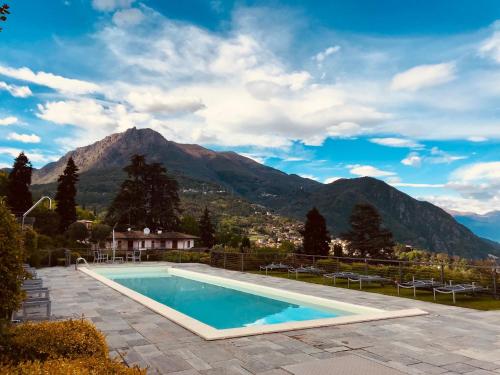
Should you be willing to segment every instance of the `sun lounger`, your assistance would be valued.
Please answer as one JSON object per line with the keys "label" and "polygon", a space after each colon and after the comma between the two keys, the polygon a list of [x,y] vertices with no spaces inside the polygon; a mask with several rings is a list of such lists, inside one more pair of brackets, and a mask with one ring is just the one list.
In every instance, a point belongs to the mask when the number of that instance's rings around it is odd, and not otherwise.
{"label": "sun lounger", "polygon": [[407,282],[397,283],[397,289],[398,297],[400,294],[400,288],[409,289],[413,289],[413,294],[415,298],[416,296],[416,290],[419,289],[425,289],[430,290],[444,285],[440,282],[438,282],[433,279],[424,279],[420,280],[413,277],[413,280]]}
{"label": "sun lounger", "polygon": [[358,275],[354,277],[349,277],[347,278],[348,282],[348,287],[349,289],[350,285],[351,282],[355,282],[359,283],[359,289],[362,289],[362,285],[364,281],[366,283],[377,282],[381,284],[381,285],[392,282],[388,279],[378,275]]}
{"label": "sun lounger", "polygon": [[23,280],[23,281],[22,285],[25,287],[41,287],[43,286],[43,282],[42,279],[38,278],[34,278],[36,279],[29,279]]}
{"label": "sun lounger", "polygon": [[[24,301],[21,308],[22,315],[20,316],[16,313],[14,313],[13,320],[23,320],[23,321],[31,319],[39,319],[50,318],[51,314],[51,302],[49,298],[31,298]],[[47,314],[41,316],[39,315],[34,316],[34,315],[28,313],[28,309],[35,308],[45,308],[45,313]]]}
{"label": "sun lounger", "polygon": [[47,288],[22,288],[24,291],[26,295],[28,301],[31,299],[40,299],[40,298],[44,299],[48,299],[50,298],[49,293],[49,289]]}
{"label": "sun lounger", "polygon": [[433,288],[434,295],[434,299],[436,302],[436,293],[448,294],[452,294],[453,298],[453,303],[456,304],[456,294],[461,293],[473,293],[485,290],[482,286],[477,286],[474,282],[470,284],[458,284],[452,285],[450,281],[450,285],[440,286],[442,287]]}
{"label": "sun lounger", "polygon": [[325,273],[325,270],[312,266],[305,266],[307,267],[300,266],[302,267],[294,268],[289,268],[288,270],[288,274],[293,273],[295,274],[297,280],[298,274],[302,273],[306,274],[321,275]]}
{"label": "sun lounger", "polygon": [[359,276],[359,274],[351,272],[334,272],[336,273],[331,273],[325,274],[322,276],[328,279],[333,279],[333,285],[336,285],[336,280],[339,279],[345,279],[354,278],[358,276]]}
{"label": "sun lounger", "polygon": [[276,264],[274,263],[272,263],[264,266],[260,266],[261,271],[265,270],[266,272],[266,276],[268,271],[286,271],[291,268],[289,265],[284,264],[280,263]]}

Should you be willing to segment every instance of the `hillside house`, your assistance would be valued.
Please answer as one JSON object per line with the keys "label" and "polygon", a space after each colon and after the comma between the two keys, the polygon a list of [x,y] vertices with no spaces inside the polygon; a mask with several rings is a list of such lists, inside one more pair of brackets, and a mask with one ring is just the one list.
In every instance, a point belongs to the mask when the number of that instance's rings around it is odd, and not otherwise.
{"label": "hillside house", "polygon": [[[151,249],[165,250],[172,249],[190,249],[194,247],[194,241],[200,237],[177,232],[161,232],[145,234],[143,231],[128,231],[124,232],[115,232],[116,250]],[[113,245],[113,239],[111,235],[106,241],[106,248],[112,249]]]}

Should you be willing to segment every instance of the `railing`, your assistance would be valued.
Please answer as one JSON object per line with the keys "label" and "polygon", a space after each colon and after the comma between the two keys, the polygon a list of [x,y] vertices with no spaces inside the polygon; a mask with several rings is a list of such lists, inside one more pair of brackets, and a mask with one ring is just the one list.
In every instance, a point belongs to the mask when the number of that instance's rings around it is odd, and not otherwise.
{"label": "railing", "polygon": [[241,271],[258,271],[261,266],[273,263],[282,263],[292,267],[313,265],[328,272],[342,272],[349,271],[364,274],[379,275],[395,281],[409,281],[413,279],[432,279],[444,283],[453,282],[454,284],[461,283],[475,283],[487,288],[494,296],[498,296],[498,290],[500,267],[493,264],[489,266],[477,265],[461,262],[442,262],[438,261],[430,262],[422,262],[399,260],[342,257],[284,253],[277,252],[267,253],[262,252],[244,253],[211,251],[210,266]]}

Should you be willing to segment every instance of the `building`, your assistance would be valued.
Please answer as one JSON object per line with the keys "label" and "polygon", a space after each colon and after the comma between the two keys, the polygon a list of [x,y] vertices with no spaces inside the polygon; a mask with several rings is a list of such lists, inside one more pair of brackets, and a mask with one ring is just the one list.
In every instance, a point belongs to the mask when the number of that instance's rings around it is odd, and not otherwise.
{"label": "building", "polygon": [[[115,232],[115,241],[117,250],[150,249],[190,249],[194,247],[194,241],[200,237],[177,232],[163,232],[151,233],[147,234],[142,231],[127,231],[125,232]],[[112,249],[113,245],[113,239],[111,235],[106,241],[106,248]]]}

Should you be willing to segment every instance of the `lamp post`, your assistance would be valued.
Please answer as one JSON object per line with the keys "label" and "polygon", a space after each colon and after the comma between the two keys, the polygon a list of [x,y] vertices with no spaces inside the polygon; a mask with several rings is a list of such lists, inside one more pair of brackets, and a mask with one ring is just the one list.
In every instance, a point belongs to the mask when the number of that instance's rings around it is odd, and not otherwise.
{"label": "lamp post", "polygon": [[115,228],[117,225],[117,223],[116,222],[112,229],[112,250],[113,256],[112,255],[113,264],[115,261],[116,249],[115,232]]}
{"label": "lamp post", "polygon": [[50,197],[46,196],[42,196],[36,203],[23,214],[22,219],[22,225],[21,229],[23,230],[24,228],[24,224],[26,216],[37,206],[44,200],[47,199],[49,200],[49,209],[52,209],[52,200]]}

